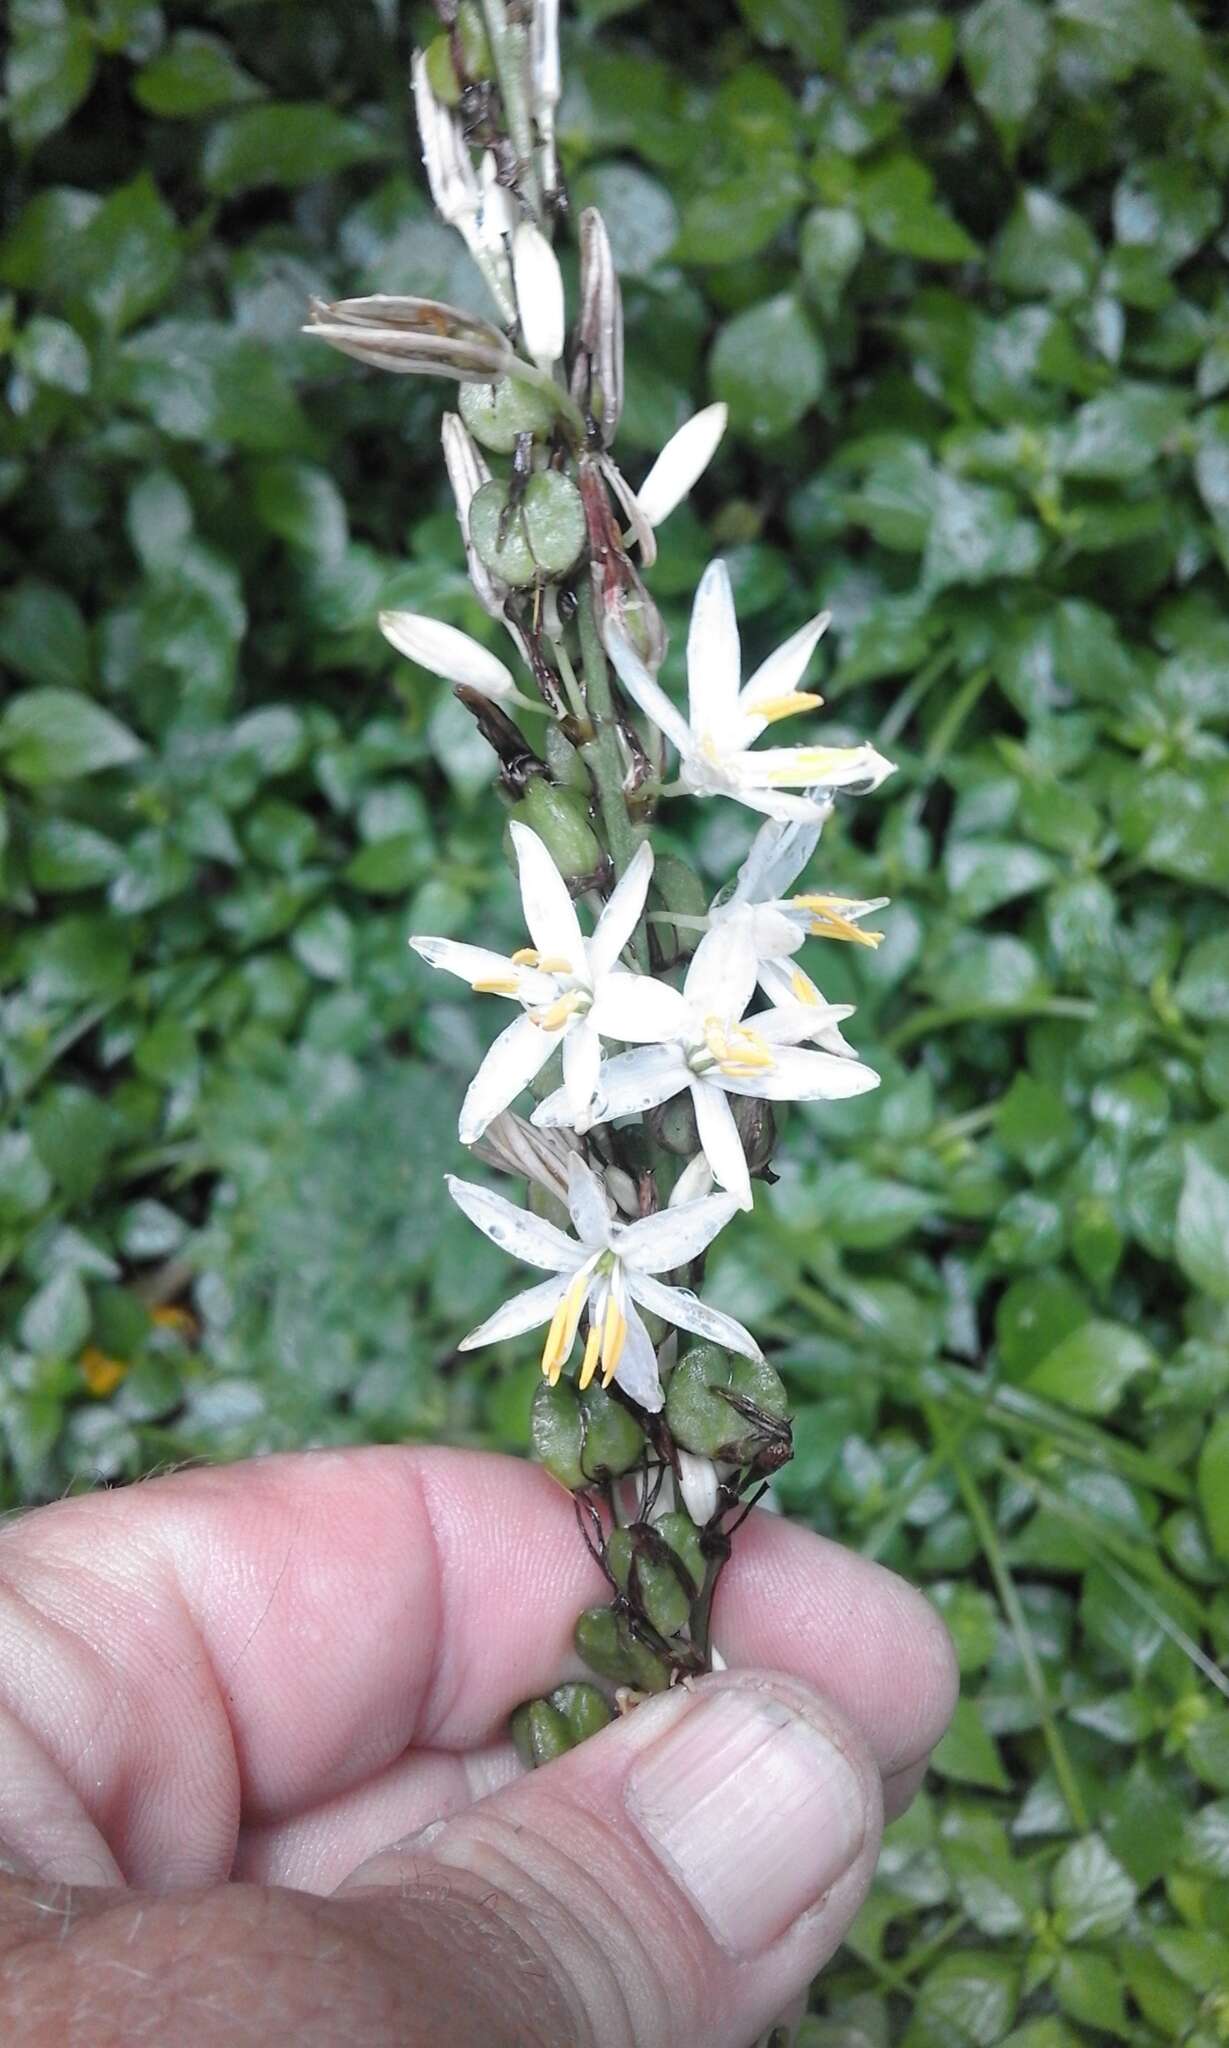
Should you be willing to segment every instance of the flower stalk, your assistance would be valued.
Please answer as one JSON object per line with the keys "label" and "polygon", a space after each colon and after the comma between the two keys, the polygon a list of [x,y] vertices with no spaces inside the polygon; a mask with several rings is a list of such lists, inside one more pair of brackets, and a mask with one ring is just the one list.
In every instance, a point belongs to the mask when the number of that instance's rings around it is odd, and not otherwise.
{"label": "flower stalk", "polygon": [[[878,786],[892,768],[870,745],[778,744],[777,726],[821,709],[807,675],[827,617],[802,625],[744,683],[730,577],[715,561],[698,588],[687,642],[687,712],[659,681],[667,635],[646,582],[662,524],[712,461],[726,423],[724,407],[708,406],[672,436],[636,492],[613,459],[624,385],[622,300],[605,224],[592,208],[579,216],[580,298],[570,321],[552,236],[563,207],[554,127],[559,88],[556,3],[441,0],[444,34],[414,60],[414,93],[428,178],[439,210],[474,251],[498,320],[421,299],[377,296],[313,306],[308,331],[374,369],[455,379],[459,410],[445,415],[442,442],[471,581],[484,613],[507,637],[514,660],[445,623],[394,612],[379,622],[393,649],[451,685],[493,750],[525,923],[510,947],[416,934],[411,943],[425,963],[512,1007],[460,1105],[460,1142],[528,1197],[522,1204],[469,1177],[449,1176],[449,1193],[473,1225],[536,1274],[464,1338],[461,1349],[536,1343],[542,1371],[531,1418],[534,1455],[574,1497],[578,1528],[605,1577],[609,1598],[578,1617],[575,1643],[594,1677],[519,1708],[513,1734],[527,1763],[548,1762],[643,1696],[722,1664],[713,1636],[714,1599],[742,1519],[792,1452],[787,1390],[751,1332],[703,1297],[706,1253],[771,1174],[777,1104],[854,1097],[878,1082],[841,1033],[851,1010],[830,1003],[796,957],[812,939],[875,945],[864,920],[881,907],[803,879],[834,805]],[[697,872],[675,855],[656,857],[652,833],[659,804],[675,795],[748,807],[763,821],[743,867],[710,901]]]}

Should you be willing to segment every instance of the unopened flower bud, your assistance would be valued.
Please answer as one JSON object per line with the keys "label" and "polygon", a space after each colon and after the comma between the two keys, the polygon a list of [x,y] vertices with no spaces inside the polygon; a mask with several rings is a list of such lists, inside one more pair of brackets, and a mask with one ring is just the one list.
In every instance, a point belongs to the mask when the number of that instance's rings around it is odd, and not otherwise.
{"label": "unopened flower bud", "polygon": [[624,345],[622,299],[605,223],[596,208],[584,208],[579,220],[581,305],[576,327],[571,393],[580,411],[598,426],[603,447],[609,447],[617,432],[623,406],[624,384]]}
{"label": "unopened flower bud", "polygon": [[575,1746],[575,1739],[566,1719],[547,1699],[536,1699],[518,1708],[511,1717],[511,1734],[521,1760],[530,1768],[536,1768],[557,1758]]}
{"label": "unopened flower bud", "polygon": [[515,588],[529,585],[540,577],[557,577],[567,573],[579,555],[586,539],[583,512],[576,486],[561,472],[547,470],[530,477],[518,504],[509,505],[509,488],[496,478],[478,490],[469,507],[469,534],[475,550],[490,573]]}
{"label": "unopened flower bud", "polygon": [[528,432],[538,435],[547,435],[554,424],[554,411],[547,397],[533,386],[516,377],[505,377],[494,385],[471,383],[461,386],[459,403],[461,415],[470,432],[484,447],[501,454],[512,454],[520,434]]}
{"label": "unopened flower bud", "polygon": [[512,264],[518,314],[526,352],[540,369],[550,370],[563,354],[565,335],[565,308],[563,284],[558,262],[546,237],[531,220],[519,221],[512,237]]}
{"label": "unopened flower bud", "polygon": [[711,1521],[717,1510],[719,1491],[719,1482],[716,1467],[711,1459],[699,1456],[682,1448],[678,1448],[678,1478],[680,1491],[688,1514],[692,1522],[702,1527]]}
{"label": "unopened flower bud", "polygon": [[371,366],[402,374],[430,374],[493,381],[504,375],[512,354],[504,337],[489,322],[441,302],[405,296],[376,294],[332,303],[312,300],[306,332]]}
{"label": "unopened flower bud", "polygon": [[723,403],[716,403],[691,416],[666,443],[635,495],[644,517],[653,528],[662,523],[687,495],[709,464],[724,433],[728,418],[728,407]]}
{"label": "unopened flower bud", "polygon": [[449,682],[464,684],[491,698],[503,698],[515,693],[515,681],[504,663],[469,635],[445,623],[416,613],[387,611],[379,614],[380,631],[396,650]]}
{"label": "unopened flower bud", "polygon": [[767,1361],[734,1357],[705,1342],[691,1347],[670,1376],[665,1409],[667,1424],[677,1445],[696,1454],[738,1466],[761,1462],[768,1470],[789,1454],[788,1396],[779,1376]]}
{"label": "unopened flower bud", "polygon": [[676,1207],[704,1198],[712,1191],[714,1180],[711,1167],[704,1152],[697,1152],[680,1174],[669,1196],[668,1207]]}
{"label": "unopened flower bud", "polygon": [[584,1611],[577,1622],[574,1634],[575,1647],[586,1664],[599,1675],[618,1683],[631,1685],[641,1692],[655,1693],[667,1690],[670,1683],[670,1668],[665,1659],[636,1637],[626,1619],[608,1607],[594,1607]]}
{"label": "unopened flower bud", "polygon": [[596,874],[603,865],[603,852],[592,826],[585,797],[578,791],[556,786],[543,775],[531,779],[513,816],[531,827],[545,844],[561,874],[568,880]]}

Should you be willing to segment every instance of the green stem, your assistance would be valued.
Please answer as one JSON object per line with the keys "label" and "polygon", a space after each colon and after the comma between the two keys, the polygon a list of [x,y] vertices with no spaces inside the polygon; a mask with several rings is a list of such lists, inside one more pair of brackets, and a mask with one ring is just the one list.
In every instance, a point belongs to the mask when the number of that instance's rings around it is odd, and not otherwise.
{"label": "green stem", "polygon": [[896,1053],[926,1034],[985,1018],[998,1024],[1028,1021],[1039,1018],[1056,1018],[1087,1022],[1095,1017],[1097,1006],[1091,1001],[1077,998],[1049,997],[996,1006],[981,1002],[959,1005],[932,1005],[919,1011],[888,1035],[884,1042],[888,1050]]}
{"label": "green stem", "polygon": [[922,1406],[935,1441],[943,1448],[969,1515],[974,1524],[1002,1606],[1016,1642],[1029,1689],[1034,1701],[1057,1782],[1078,1833],[1087,1833],[1092,1825],[1060,1732],[1026,1614],[1000,1544],[995,1526],[975,1481],[938,1408],[924,1399]]}
{"label": "green stem", "polygon": [[[618,743],[608,666],[597,628],[591,592],[586,583],[578,593],[577,621],[586,702],[594,736],[580,750],[593,782],[611,856],[619,876],[627,869],[641,842],[629,817],[623,784],[623,764]],[[631,942],[638,966],[644,971],[648,968],[647,942],[642,925]]]}
{"label": "green stem", "polygon": [[539,221],[542,214],[542,196],[534,156],[532,125],[527,91],[528,39],[524,28],[509,22],[503,0],[483,0],[483,8],[496,76],[499,86],[510,138],[516,151],[524,190]]}

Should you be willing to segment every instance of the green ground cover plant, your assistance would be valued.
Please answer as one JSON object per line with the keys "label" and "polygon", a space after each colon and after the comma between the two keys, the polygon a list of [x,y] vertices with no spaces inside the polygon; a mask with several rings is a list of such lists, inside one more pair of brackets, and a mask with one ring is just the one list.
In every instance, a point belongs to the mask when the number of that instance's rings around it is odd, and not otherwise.
{"label": "green ground cover plant", "polygon": [[[725,399],[731,429],[650,579],[671,631],[673,682],[698,573],[721,550],[754,659],[827,604],[827,705],[902,765],[875,801],[837,814],[824,844],[850,893],[891,896],[881,949],[830,948],[824,993],[858,1005],[858,1045],[885,1082],[859,1102],[792,1111],[778,1181],[712,1263],[709,1298],[768,1338],[792,1399],[797,1456],[780,1477],[781,1505],[924,1584],[954,1631],[966,1691],[924,1797],[890,1835],[878,1891],[817,1997],[806,2048],[1032,2048],[1229,2041],[1229,286],[1229,41],[1218,8],[1160,0],[989,0],[935,9],[777,0],[681,7],[587,0],[568,26],[559,144],[574,206],[601,206],[625,285],[631,374],[619,447],[632,481],[695,405]],[[439,1198],[439,1173],[459,1166],[454,1107],[492,1025],[407,950],[410,930],[520,940],[484,743],[442,686],[393,655],[374,625],[379,608],[425,611],[487,639],[438,467],[439,389],[357,371],[299,332],[309,297],[410,290],[482,307],[482,282],[423,192],[405,82],[416,21],[390,4],[13,0],[0,287],[7,414],[0,426],[0,1002],[0,1506],[195,1458],[410,1436],[524,1449],[536,1354],[458,1360],[457,1338],[500,1297],[502,1263]],[[736,865],[753,825],[714,806],[683,851],[714,885]]]}

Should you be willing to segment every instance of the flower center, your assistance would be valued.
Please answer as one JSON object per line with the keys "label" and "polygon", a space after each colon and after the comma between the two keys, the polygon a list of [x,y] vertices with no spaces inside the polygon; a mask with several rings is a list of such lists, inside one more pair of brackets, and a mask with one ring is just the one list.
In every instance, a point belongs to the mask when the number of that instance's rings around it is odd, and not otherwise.
{"label": "flower center", "polygon": [[539,1028],[548,1032],[556,1032],[564,1029],[575,1016],[585,1014],[592,1005],[592,996],[589,991],[574,987],[561,993],[548,1005],[529,1009],[527,1013]]}
{"label": "flower center", "polygon": [[775,1056],[768,1042],[750,1026],[729,1023],[711,1014],[704,1020],[703,1043],[693,1050],[689,1063],[694,1072],[701,1074],[716,1068],[728,1077],[746,1079],[771,1070],[775,1064]]}

